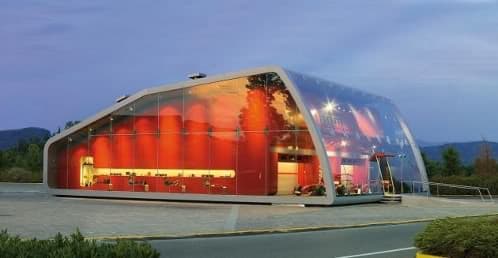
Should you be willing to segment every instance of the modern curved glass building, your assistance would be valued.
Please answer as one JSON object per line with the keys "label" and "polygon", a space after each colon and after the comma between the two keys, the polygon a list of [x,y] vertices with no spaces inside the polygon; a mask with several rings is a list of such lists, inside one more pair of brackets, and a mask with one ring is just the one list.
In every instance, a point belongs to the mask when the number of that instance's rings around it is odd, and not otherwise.
{"label": "modern curved glass building", "polygon": [[427,181],[425,170],[418,148],[407,126],[390,100],[331,82],[275,67],[263,67],[234,73],[188,81],[144,90],[122,101],[50,139],[44,149],[44,181],[53,195],[178,200],[240,202],[319,204],[324,205],[377,201],[387,192],[426,191],[409,185],[411,181]]}

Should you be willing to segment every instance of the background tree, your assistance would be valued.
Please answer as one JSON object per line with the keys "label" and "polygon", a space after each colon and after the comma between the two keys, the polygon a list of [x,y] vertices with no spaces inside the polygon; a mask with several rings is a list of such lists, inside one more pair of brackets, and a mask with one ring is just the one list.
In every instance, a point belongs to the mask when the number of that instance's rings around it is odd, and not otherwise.
{"label": "background tree", "polygon": [[441,166],[440,162],[436,161],[430,160],[424,152],[421,153],[426,170],[428,178],[431,178],[437,175],[440,175],[441,173]]}
{"label": "background tree", "polygon": [[462,170],[462,166],[459,153],[456,149],[452,147],[448,147],[448,148],[444,150],[442,154],[443,162],[443,167],[441,175],[444,176],[460,175]]}
{"label": "background tree", "polygon": [[497,162],[493,157],[493,152],[491,146],[488,142],[484,141],[483,142],[480,147],[480,151],[479,156],[475,159],[474,166],[474,170],[476,175],[483,176],[487,176],[496,175],[497,173],[497,166],[498,168]]}
{"label": "background tree", "polygon": [[9,149],[0,151],[0,181],[21,182],[40,182],[42,178],[43,154],[43,147],[47,139],[48,138],[33,138],[26,140],[20,140],[17,145]]}
{"label": "background tree", "polygon": [[464,176],[470,176],[475,175],[475,168],[474,164],[470,164],[470,165],[463,166],[463,170]]}
{"label": "background tree", "polygon": [[81,121],[76,120],[74,121],[67,121],[64,127],[64,130],[66,130],[79,123]]}
{"label": "background tree", "polygon": [[0,172],[5,165],[4,156],[3,152],[4,153],[1,149],[0,152]]}
{"label": "background tree", "polygon": [[26,168],[31,171],[40,171],[43,165],[42,152],[40,148],[37,144],[36,144],[31,143],[28,147],[26,155]]}

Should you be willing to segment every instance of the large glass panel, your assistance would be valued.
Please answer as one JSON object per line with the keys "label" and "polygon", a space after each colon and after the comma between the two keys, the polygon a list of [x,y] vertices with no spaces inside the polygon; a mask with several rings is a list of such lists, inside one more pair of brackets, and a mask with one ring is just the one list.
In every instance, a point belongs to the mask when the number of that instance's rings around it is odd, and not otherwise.
{"label": "large glass panel", "polygon": [[201,98],[204,86],[195,86],[195,87],[184,88],[184,128],[187,133],[208,132],[210,127],[208,123],[209,110],[208,102],[205,98]]}
{"label": "large glass panel", "polygon": [[84,185],[85,189],[102,190],[113,190],[110,180],[112,149],[112,139],[110,134],[111,130],[111,121],[110,117],[106,117],[90,125],[88,129],[88,142],[89,146],[88,155],[84,162],[84,168],[87,179]]}
{"label": "large glass panel", "polygon": [[[208,132],[187,132],[184,136],[184,168],[183,172],[184,188],[185,192],[190,193],[201,193],[205,194],[209,192],[210,164],[210,138]],[[187,126],[189,123],[185,122]]]}
{"label": "large glass panel", "polygon": [[269,130],[291,130],[295,129],[295,123],[299,116],[299,112],[295,102],[290,93],[287,89],[283,82],[277,74],[273,73],[264,74],[266,80],[268,115],[269,122],[268,124]]}
{"label": "large glass panel", "polygon": [[86,130],[82,130],[82,131],[75,133],[68,137],[68,167],[67,184],[68,188],[77,189],[85,186],[85,181],[90,179],[85,173],[84,164],[85,166],[85,160],[88,155],[88,134]]}
{"label": "large glass panel", "polygon": [[89,144],[89,157],[85,162],[88,167],[90,176],[92,180],[89,186],[93,189],[98,190],[112,190],[112,185],[110,185],[111,161],[112,154],[111,141],[111,135],[90,135]]}
{"label": "large glass panel", "polygon": [[134,127],[136,133],[134,151],[134,171],[135,175],[134,186],[134,191],[154,192],[158,191],[157,186],[160,178],[157,176],[158,172],[158,145],[159,139],[158,135],[159,131],[159,121],[158,117],[159,109],[158,94],[152,94],[141,98],[134,103],[135,111]]}
{"label": "large glass panel", "polygon": [[245,132],[241,131],[239,137],[237,153],[236,189],[238,195],[267,195],[270,191],[268,187],[267,176],[268,148],[268,138],[267,133],[261,132]]}
{"label": "large glass panel", "polygon": [[[185,89],[185,121],[190,128],[194,124],[198,124],[203,125],[205,122],[209,131],[219,132],[228,131],[234,131],[240,127],[239,120],[242,107],[246,92],[247,78],[239,78],[230,80],[216,82],[192,87]],[[194,126],[190,129],[186,129],[190,131],[205,131],[205,125],[198,128]]]}
{"label": "large glass panel", "polygon": [[136,181],[139,186],[135,185],[134,191],[138,191],[153,192],[157,191],[157,183],[158,181],[156,176],[158,173],[158,150],[159,138],[157,134],[137,134],[136,137],[134,165],[136,176]]}
{"label": "large glass panel", "polygon": [[204,86],[196,86],[184,89],[184,135],[183,139],[184,147],[183,151],[184,165],[183,176],[184,192],[189,193],[198,193],[207,194],[209,191],[209,165],[210,141],[209,136],[210,126],[208,122],[209,118],[209,104],[207,99],[202,97],[204,91]]}
{"label": "large glass panel", "polygon": [[134,121],[135,125],[134,127],[137,134],[143,134],[152,133],[156,134],[158,131],[158,95],[154,94],[143,97],[136,101],[134,105],[135,109],[134,113],[135,117]]}
{"label": "large glass panel", "polygon": [[134,119],[135,107],[133,103],[125,106],[121,108],[112,114],[112,133],[115,134],[132,134],[135,132],[134,129]]}
{"label": "large glass panel", "polygon": [[236,183],[235,172],[237,168],[236,164],[237,142],[237,136],[236,132],[216,132],[211,134],[210,139],[210,160],[209,183],[209,193],[214,194],[236,194]]}
{"label": "large glass panel", "polygon": [[183,133],[183,90],[179,89],[160,93],[158,97],[159,101],[159,129],[161,133]]}
{"label": "large glass panel", "polygon": [[310,133],[307,131],[296,131],[296,159],[298,163],[298,177],[299,187],[296,193],[302,195],[321,196],[326,194],[324,185],[322,172],[319,161]]}
{"label": "large glass panel", "polygon": [[112,135],[112,152],[111,173],[110,180],[114,191],[134,191],[135,185],[138,184],[137,175],[135,171],[134,153],[135,149],[135,135],[125,135],[121,134],[119,135]]}
{"label": "large glass panel", "polygon": [[68,176],[67,178],[68,172],[68,139],[64,138],[53,144],[51,146],[49,154],[49,160],[50,164],[56,164],[49,167],[50,171],[49,169],[50,174],[55,174],[55,179],[49,174],[49,181],[55,181],[56,188],[68,188]]}
{"label": "large glass panel", "polygon": [[295,194],[299,187],[298,176],[298,165],[297,154],[298,150],[296,144],[296,135],[294,131],[275,131],[269,133],[269,157],[267,169],[267,182],[270,194],[285,195],[291,195]]}
{"label": "large glass panel", "polygon": [[387,99],[319,79],[291,72],[287,72],[297,87],[317,126],[321,133],[323,142],[327,151],[334,181],[338,195],[354,195],[375,192],[371,189],[379,189],[375,185],[381,184],[388,191],[401,192],[401,182],[407,180],[419,180],[424,172],[423,165],[416,156],[420,155],[418,149],[410,139],[411,135],[403,123],[395,106]]}
{"label": "large glass panel", "polygon": [[159,135],[158,152],[158,179],[156,179],[156,190],[162,192],[185,192],[185,188],[183,182],[183,134],[177,133],[164,133]]}
{"label": "large glass panel", "polygon": [[178,193],[185,192],[186,188],[183,180],[184,152],[183,105],[183,90],[179,89],[160,93],[158,97],[159,103],[159,131],[160,131],[158,147],[158,172],[156,182],[156,190],[160,192],[169,192]]}
{"label": "large glass panel", "polygon": [[111,125],[112,117],[108,116],[105,117],[91,124],[88,128],[89,133],[92,135],[107,135],[111,134]]}
{"label": "large glass panel", "polygon": [[263,132],[268,129],[268,110],[266,89],[265,85],[266,81],[266,77],[263,73],[262,75],[256,75],[247,77],[248,82],[245,86],[245,92],[243,95],[244,97],[240,99],[242,106],[240,113],[240,126],[241,130],[247,132],[252,131],[256,131]]}

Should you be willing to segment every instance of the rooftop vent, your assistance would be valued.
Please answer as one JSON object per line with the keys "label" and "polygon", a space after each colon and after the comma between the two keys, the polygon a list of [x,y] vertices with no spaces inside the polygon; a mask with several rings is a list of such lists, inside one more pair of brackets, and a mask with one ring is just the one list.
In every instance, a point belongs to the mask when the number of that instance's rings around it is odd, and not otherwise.
{"label": "rooftop vent", "polygon": [[129,95],[124,95],[119,97],[114,101],[117,103],[121,102],[129,97]]}
{"label": "rooftop vent", "polygon": [[192,79],[193,80],[204,78],[206,77],[206,74],[197,72],[198,73],[194,73],[188,74],[188,78]]}

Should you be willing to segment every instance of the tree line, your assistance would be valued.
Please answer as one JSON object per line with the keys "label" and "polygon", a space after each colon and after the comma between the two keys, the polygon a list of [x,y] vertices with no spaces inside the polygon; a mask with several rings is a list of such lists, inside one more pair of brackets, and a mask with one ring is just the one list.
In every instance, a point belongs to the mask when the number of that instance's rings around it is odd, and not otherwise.
{"label": "tree line", "polygon": [[0,181],[23,182],[42,182],[43,152],[43,148],[48,138],[46,138],[34,138],[26,140],[24,139],[20,140],[16,146],[5,150],[0,150]]}
{"label": "tree line", "polygon": [[[488,188],[491,194],[498,195],[498,165],[496,159],[493,158],[493,151],[490,144],[484,141],[481,145],[479,154],[474,160],[473,164],[467,165],[463,165],[458,151],[454,147],[449,147],[444,150],[441,155],[441,161],[436,161],[428,159],[426,155],[422,153],[429,181],[450,184],[473,186]],[[474,195],[478,193],[474,190],[465,190],[454,188],[431,189],[432,192],[438,191],[439,194],[460,195]]]}
{"label": "tree line", "polygon": [[[46,137],[38,138],[22,139],[18,141],[17,145],[5,150],[0,150],[0,181],[17,182],[42,182],[43,174],[43,152],[44,146],[49,137],[53,136],[61,132],[60,126],[57,131]],[[62,129],[65,130],[79,123],[79,121],[67,121]]]}
{"label": "tree line", "polygon": [[473,164],[467,165],[463,165],[459,153],[455,148],[450,146],[443,151],[441,155],[441,161],[430,160],[423,152],[422,154],[428,177],[431,178],[438,176],[446,177],[451,176],[482,176],[480,177],[494,176],[498,176],[498,163],[493,157],[493,151],[490,144],[483,142],[481,145],[479,154],[474,160]]}

